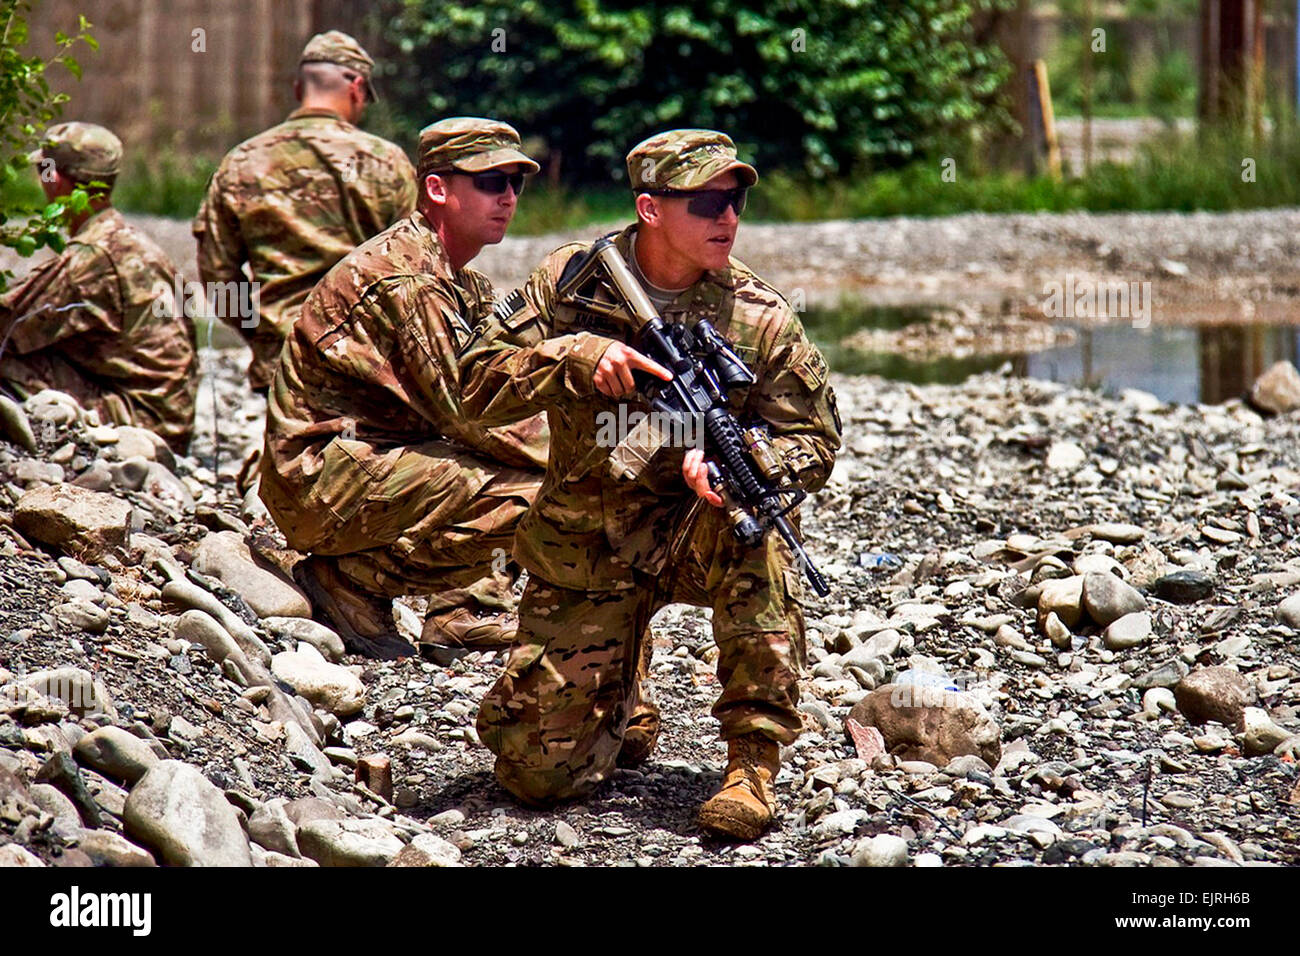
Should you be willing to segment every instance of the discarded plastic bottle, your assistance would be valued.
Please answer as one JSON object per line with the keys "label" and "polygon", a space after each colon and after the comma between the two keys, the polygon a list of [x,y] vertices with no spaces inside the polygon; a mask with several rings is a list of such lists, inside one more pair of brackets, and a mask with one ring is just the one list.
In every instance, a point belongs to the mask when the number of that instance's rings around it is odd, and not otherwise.
{"label": "discarded plastic bottle", "polygon": [[892,569],[901,567],[904,563],[902,558],[895,554],[883,552],[864,552],[859,555],[859,565],[864,568],[875,569]]}

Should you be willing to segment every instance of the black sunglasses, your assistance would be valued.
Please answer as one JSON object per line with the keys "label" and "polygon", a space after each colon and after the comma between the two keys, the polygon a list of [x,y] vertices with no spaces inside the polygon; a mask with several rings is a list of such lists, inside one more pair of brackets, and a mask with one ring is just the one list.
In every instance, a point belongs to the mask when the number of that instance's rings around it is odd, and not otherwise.
{"label": "black sunglasses", "polygon": [[732,206],[738,217],[743,211],[746,205],[748,186],[740,186],[730,189],[692,190],[656,189],[643,189],[644,193],[655,196],[688,198],[687,211],[691,215],[712,220],[720,217],[728,206]]}
{"label": "black sunglasses", "polygon": [[485,172],[473,173],[465,173],[454,171],[461,175],[466,175],[471,177],[474,187],[482,192],[497,195],[504,193],[508,185],[512,188],[515,195],[519,196],[523,192],[526,180],[523,172],[508,173],[498,170],[490,170]]}

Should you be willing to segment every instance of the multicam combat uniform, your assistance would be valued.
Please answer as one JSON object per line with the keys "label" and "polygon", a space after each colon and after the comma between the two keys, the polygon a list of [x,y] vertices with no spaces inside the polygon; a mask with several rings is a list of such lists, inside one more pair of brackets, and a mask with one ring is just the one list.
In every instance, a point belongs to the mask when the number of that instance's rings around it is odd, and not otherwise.
{"label": "multicam combat uniform", "polygon": [[97,410],[104,422],[139,425],[156,431],[179,454],[187,450],[193,426],[197,380],[195,330],[173,293],[177,271],[163,251],[111,206],[94,214],[85,222],[60,255],[39,265],[0,301],[0,376],[31,392],[53,387],[75,396],[85,407]]}
{"label": "multicam combat uniform", "polygon": [[328,273],[307,299],[287,341],[269,397],[261,495],[292,548],[332,557],[343,576],[369,593],[391,596],[431,592],[430,613],[462,604],[507,609],[512,606],[506,562],[516,522],[536,495],[547,456],[546,420],[539,415],[505,428],[487,429],[472,422],[459,407],[456,353],[492,305],[492,290],[485,276],[467,268],[454,273],[441,242],[418,212],[359,246]]}
{"label": "multicam combat uniform", "polygon": [[[610,338],[626,339],[608,320],[557,303],[556,286],[566,262],[585,247],[573,243],[554,251],[480,329],[461,357],[463,406],[486,424],[504,422],[541,406],[547,409],[552,431],[552,454],[541,491],[516,533],[515,556],[531,577],[520,607],[519,636],[504,673],[482,702],[477,731],[497,756],[497,777],[524,801],[544,802],[585,793],[614,767],[629,716],[639,707],[637,669],[652,614],[669,602],[712,607],[721,692],[713,711],[725,739],[755,732],[788,744],[799,732],[797,671],[803,660],[802,580],[785,544],[773,533],[755,550],[737,545],[723,511],[700,502],[681,476],[683,448],[665,448],[634,478],[611,468],[611,449],[596,442],[605,415],[617,415],[619,403],[594,391],[593,371]],[[811,491],[825,482],[832,467],[840,429],[825,362],[782,296],[733,258],[727,270],[706,273],[662,312],[668,323],[709,318],[755,374],[758,384],[735,397],[733,410],[744,420],[765,421],[793,479]],[[632,226],[615,243],[627,258]]]}
{"label": "multicam combat uniform", "polygon": [[281,346],[311,288],[350,250],[414,210],[416,194],[414,169],[404,152],[392,143],[362,131],[325,109],[298,109],[281,124],[242,143],[226,156],[210,181],[206,197],[193,224],[200,275],[205,283],[246,282],[241,266],[247,261],[253,280],[260,284],[260,317],[254,324],[238,315],[221,315],[221,319],[239,330],[254,352],[249,371],[251,388],[267,388],[275,369]]}

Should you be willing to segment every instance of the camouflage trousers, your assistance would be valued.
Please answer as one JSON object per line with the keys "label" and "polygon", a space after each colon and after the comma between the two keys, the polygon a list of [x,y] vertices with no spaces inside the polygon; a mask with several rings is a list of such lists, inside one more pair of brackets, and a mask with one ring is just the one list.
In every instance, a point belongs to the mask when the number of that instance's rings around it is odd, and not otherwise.
{"label": "camouflage trousers", "polygon": [[646,577],[641,587],[618,591],[588,592],[558,588],[531,575],[520,605],[518,637],[503,674],[483,699],[476,723],[480,738],[497,755],[496,776],[503,786],[526,803],[542,804],[586,794],[606,777],[615,765],[629,717],[641,709],[639,671],[645,673],[651,616],[665,604],[684,603],[713,609],[713,635],[719,651],[717,674],[722,690],[712,710],[724,739],[757,732],[787,745],[800,733],[798,674],[804,663],[804,623],[798,599],[803,589],[785,543],[772,533],[758,549],[743,549],[735,542],[721,509],[707,508],[684,537],[675,557],[660,575]]}
{"label": "camouflage trousers", "polygon": [[[428,613],[436,613],[464,605],[472,610],[512,610],[515,603],[511,588],[521,571],[510,557],[516,524],[536,497],[543,473],[503,467],[479,492],[449,515],[445,507],[448,493],[444,458],[431,463],[428,447],[412,446],[405,450],[390,473],[367,494],[354,514],[310,549],[317,557],[333,557],[338,572],[361,589],[384,598],[418,593],[428,596]],[[434,481],[432,464],[442,469]]]}

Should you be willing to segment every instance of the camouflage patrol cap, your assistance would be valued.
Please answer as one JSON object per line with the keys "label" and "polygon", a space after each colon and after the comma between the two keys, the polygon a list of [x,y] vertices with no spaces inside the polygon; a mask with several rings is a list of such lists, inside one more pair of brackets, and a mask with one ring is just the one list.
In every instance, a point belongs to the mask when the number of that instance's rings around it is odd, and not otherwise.
{"label": "camouflage patrol cap", "polygon": [[702,129],[679,129],[656,134],[642,141],[629,152],[626,161],[632,188],[636,190],[665,188],[687,190],[698,189],[715,176],[731,170],[736,171],[742,185],[753,186],[759,178],[755,169],[737,158],[735,144],[727,135],[717,131]]}
{"label": "camouflage patrol cap", "polygon": [[477,172],[508,164],[519,163],[525,166],[527,172],[536,173],[540,166],[521,151],[521,140],[516,130],[506,123],[491,119],[476,117],[456,117],[441,120],[424,128],[420,133],[418,173],[421,178],[432,172],[454,168],[468,172]]}
{"label": "camouflage patrol cap", "polygon": [[79,182],[87,182],[114,177],[119,173],[123,152],[121,140],[108,129],[98,125],[80,122],[64,122],[48,128],[42,140],[42,147],[28,156],[31,161],[37,163],[44,159],[53,160],[58,171]]}
{"label": "camouflage patrol cap", "polygon": [[374,65],[374,60],[354,38],[336,29],[313,36],[306,44],[299,59],[299,65],[316,62],[332,63],[353,70],[365,78],[368,98],[372,101],[377,100],[377,94],[371,78]]}

